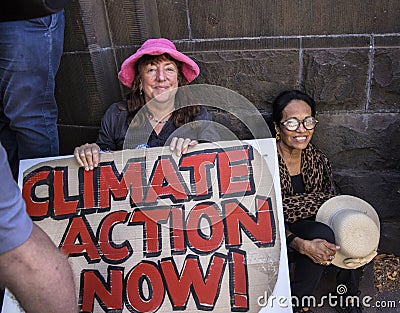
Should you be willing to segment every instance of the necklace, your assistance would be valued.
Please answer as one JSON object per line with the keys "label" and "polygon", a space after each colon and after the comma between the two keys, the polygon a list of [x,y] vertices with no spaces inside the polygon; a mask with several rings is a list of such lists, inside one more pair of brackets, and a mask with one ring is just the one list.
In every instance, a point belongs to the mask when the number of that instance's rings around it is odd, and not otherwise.
{"label": "necklace", "polygon": [[164,120],[159,120],[150,115],[148,116],[149,120],[153,121],[158,124],[166,124],[168,121],[168,119]]}

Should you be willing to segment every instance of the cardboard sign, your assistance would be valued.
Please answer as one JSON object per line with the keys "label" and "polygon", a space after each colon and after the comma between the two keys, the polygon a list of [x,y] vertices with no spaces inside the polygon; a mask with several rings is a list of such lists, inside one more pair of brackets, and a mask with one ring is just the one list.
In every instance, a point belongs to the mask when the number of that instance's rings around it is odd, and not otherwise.
{"label": "cardboard sign", "polygon": [[[30,216],[68,257],[74,272],[78,295],[80,312],[193,312],[204,311],[227,312],[258,312],[261,308],[260,299],[272,295],[279,284],[280,294],[288,297],[286,250],[282,251],[281,239],[283,227],[275,144],[273,139],[245,142],[233,141],[198,145],[179,158],[169,152],[168,148],[129,150],[101,154],[100,166],[91,172],[78,167],[74,158],[61,158],[36,164],[23,171],[22,192]],[[271,312],[278,312],[280,308],[270,308]],[[277,284],[279,274],[281,283]]]}

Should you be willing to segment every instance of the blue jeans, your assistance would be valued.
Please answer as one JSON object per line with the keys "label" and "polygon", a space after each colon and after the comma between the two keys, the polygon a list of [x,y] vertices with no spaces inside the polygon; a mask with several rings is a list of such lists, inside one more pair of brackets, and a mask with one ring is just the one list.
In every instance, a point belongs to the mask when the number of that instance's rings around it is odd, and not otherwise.
{"label": "blue jeans", "polygon": [[0,22],[0,140],[7,152],[10,165],[15,179],[18,175],[19,159],[54,156],[59,154],[59,145],[57,125],[58,111],[54,95],[55,85],[55,76],[58,70],[63,49],[64,35],[64,11],[62,10],[54,14],[40,18],[18,21]]}

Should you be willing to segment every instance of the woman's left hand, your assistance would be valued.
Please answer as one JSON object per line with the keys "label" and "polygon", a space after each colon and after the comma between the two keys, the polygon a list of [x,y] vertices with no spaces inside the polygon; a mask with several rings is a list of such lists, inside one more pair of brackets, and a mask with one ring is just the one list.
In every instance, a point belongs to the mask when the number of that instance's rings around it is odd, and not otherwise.
{"label": "woman's left hand", "polygon": [[173,152],[179,157],[183,154],[187,153],[189,147],[190,147],[194,146],[198,144],[198,141],[196,140],[192,140],[189,138],[183,138],[173,137],[170,144],[170,151]]}
{"label": "woman's left hand", "polygon": [[336,252],[340,247],[323,239],[314,239],[308,241],[308,249],[303,253],[305,254],[311,258],[314,262],[324,266],[330,265],[334,257]]}
{"label": "woman's left hand", "polygon": [[326,266],[330,265],[337,251],[340,247],[323,239],[319,239],[319,238],[311,240],[307,240],[296,237],[292,242],[290,246],[301,253],[307,256],[315,263]]}

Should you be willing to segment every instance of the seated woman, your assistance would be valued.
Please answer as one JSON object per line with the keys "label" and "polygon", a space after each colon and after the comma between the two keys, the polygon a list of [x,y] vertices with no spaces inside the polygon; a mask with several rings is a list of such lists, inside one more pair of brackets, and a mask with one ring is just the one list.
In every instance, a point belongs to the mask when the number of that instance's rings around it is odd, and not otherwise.
{"label": "seated woman", "polygon": [[[112,104],[103,116],[97,142],[76,147],[74,153],[76,159],[80,166],[84,166],[86,171],[98,166],[100,150],[121,150],[125,148],[153,147],[169,145],[171,150],[179,156],[187,152],[188,148],[195,145],[200,141],[219,141],[219,136],[210,123],[199,123],[199,121],[211,121],[211,116],[204,107],[197,105],[190,105],[187,92],[182,92],[178,87],[187,85],[199,75],[200,71],[198,65],[192,60],[181,52],[177,51],[175,45],[165,38],[147,40],[136,52],[125,60],[118,75],[119,80],[126,86],[130,88],[126,101]],[[191,122],[191,127],[186,127],[176,136],[170,138],[171,134],[175,134],[178,128]],[[128,132],[129,139],[135,143],[128,146],[123,146]]]}
{"label": "seated woman", "polygon": [[[315,296],[316,289],[326,266],[330,265],[339,247],[335,245],[335,240],[333,232],[330,227],[314,220],[320,206],[327,200],[337,194],[333,179],[331,167],[328,158],[320,151],[310,143],[318,121],[315,119],[316,109],[314,100],[306,94],[297,90],[291,90],[280,93],[273,103],[273,111],[272,115],[276,135],[283,207],[285,221],[286,239],[289,250],[294,252],[290,255],[295,263],[291,279],[291,289],[292,295],[298,302],[295,307],[295,312],[312,312],[303,300],[305,296]],[[358,294],[360,269],[353,270],[337,268],[336,283],[345,285],[347,289],[347,296],[354,296]],[[340,312],[362,312],[359,307],[351,306],[335,308]]]}

